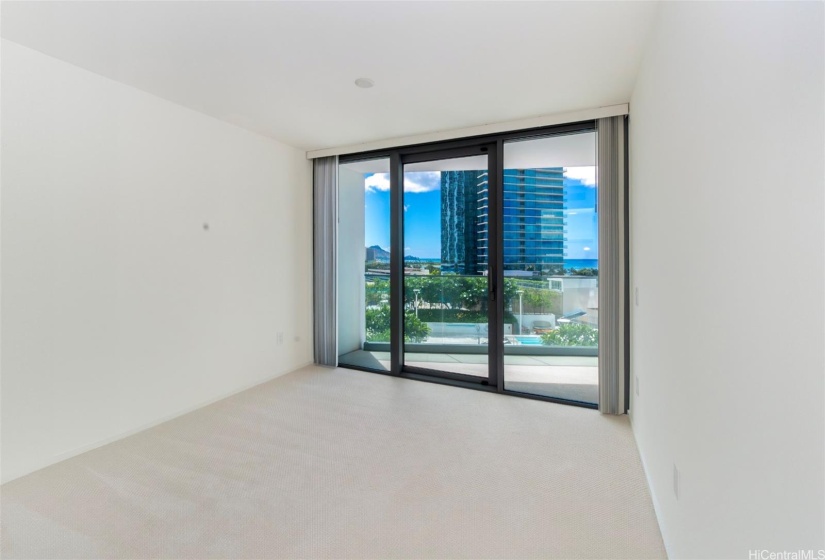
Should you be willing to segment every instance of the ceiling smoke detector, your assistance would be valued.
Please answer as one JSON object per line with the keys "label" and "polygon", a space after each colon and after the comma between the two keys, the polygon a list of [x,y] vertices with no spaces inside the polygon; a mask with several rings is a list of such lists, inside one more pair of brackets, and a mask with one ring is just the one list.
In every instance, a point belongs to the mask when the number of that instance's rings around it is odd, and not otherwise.
{"label": "ceiling smoke detector", "polygon": [[362,88],[370,88],[374,86],[374,82],[372,79],[366,78],[357,78],[354,83],[357,87]]}

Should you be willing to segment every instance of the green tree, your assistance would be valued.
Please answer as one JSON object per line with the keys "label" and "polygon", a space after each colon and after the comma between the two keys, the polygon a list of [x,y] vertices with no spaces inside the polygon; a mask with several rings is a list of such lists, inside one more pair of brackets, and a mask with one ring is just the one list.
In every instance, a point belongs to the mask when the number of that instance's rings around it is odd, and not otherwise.
{"label": "green tree", "polygon": [[420,297],[426,302],[432,306],[445,307],[451,309],[456,308],[460,306],[460,296],[461,290],[460,277],[453,275],[434,275],[432,276],[418,277],[417,280],[422,280]]}
{"label": "green tree", "polygon": [[[388,342],[390,339],[390,322],[391,318],[389,306],[382,306],[378,308],[366,310],[366,337],[369,342]],[[429,336],[430,330],[428,325],[416,317],[414,312],[408,310],[405,314],[405,341],[410,342],[423,342]]]}
{"label": "green tree", "polygon": [[544,314],[551,313],[559,315],[561,311],[561,298],[559,293],[548,289],[545,287],[540,288],[530,288],[526,289],[522,299],[527,312]]}
{"label": "green tree", "polygon": [[560,346],[582,346],[589,347],[598,346],[598,329],[592,327],[581,323],[567,323],[562,325],[550,332],[541,335],[543,345]]}
{"label": "green tree", "polygon": [[[425,309],[436,309],[474,311],[486,313],[488,309],[488,276],[468,276],[448,274],[444,275],[406,276],[404,282],[404,298],[409,309],[414,309],[415,290],[418,290],[419,314],[422,310],[422,304],[426,304]],[[560,295],[547,289],[544,281],[518,280],[506,277],[500,295],[504,300],[505,309],[511,309],[512,304],[518,300],[518,290],[525,290],[525,309],[545,313],[560,313]],[[375,305],[381,301],[380,296],[389,294],[389,283],[382,280],[382,284],[367,288],[367,303]]]}
{"label": "green tree", "polygon": [[371,281],[367,281],[365,285],[365,302],[367,306],[375,306],[389,301],[390,284],[389,279],[377,278]]}
{"label": "green tree", "polygon": [[598,269],[594,268],[585,268],[577,269],[573,268],[568,271],[568,275],[577,276],[598,276]]}
{"label": "green tree", "polygon": [[502,292],[503,301],[505,309],[511,309],[513,302],[518,300],[518,290],[521,289],[516,280],[512,278],[504,278],[504,288]]}
{"label": "green tree", "polygon": [[460,278],[459,285],[460,291],[458,295],[461,307],[468,310],[477,310],[486,311],[488,307],[488,278],[485,276],[465,276]]}
{"label": "green tree", "polygon": [[429,279],[428,277],[414,276],[409,276],[404,278],[404,296],[405,302],[414,308],[414,304],[416,299],[415,294],[415,290],[419,291],[418,299],[419,305],[424,302],[424,298],[421,293],[423,287]]}

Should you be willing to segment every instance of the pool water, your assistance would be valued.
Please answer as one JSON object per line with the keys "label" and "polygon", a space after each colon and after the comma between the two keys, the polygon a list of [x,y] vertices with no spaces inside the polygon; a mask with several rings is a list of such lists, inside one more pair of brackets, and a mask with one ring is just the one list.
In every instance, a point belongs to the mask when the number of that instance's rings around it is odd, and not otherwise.
{"label": "pool water", "polygon": [[540,337],[536,336],[515,336],[516,340],[523,345],[541,345],[542,341]]}

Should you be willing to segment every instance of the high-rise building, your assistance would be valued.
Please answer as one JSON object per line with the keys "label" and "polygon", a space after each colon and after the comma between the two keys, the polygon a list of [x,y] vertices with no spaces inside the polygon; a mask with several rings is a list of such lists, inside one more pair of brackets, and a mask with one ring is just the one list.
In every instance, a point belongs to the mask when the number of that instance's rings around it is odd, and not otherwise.
{"label": "high-rise building", "polygon": [[[563,168],[541,169],[508,169],[504,171],[503,246],[505,275],[541,276],[560,272],[564,269],[565,243],[564,192]],[[489,210],[488,171],[445,171],[441,173],[441,259],[443,272],[473,275],[485,272],[488,264],[488,222]]]}
{"label": "high-rise building", "polygon": [[[563,167],[541,169],[505,169],[503,189],[503,258],[505,275],[548,275],[563,271],[565,246],[564,192]],[[479,236],[486,240],[488,221],[486,175],[484,186],[480,186],[478,220]],[[487,243],[479,241],[478,266],[481,270],[486,269],[488,260]]]}
{"label": "high-rise building", "polygon": [[442,272],[471,275],[477,274],[478,233],[477,220],[479,201],[480,176],[483,174],[486,183],[486,171],[441,171],[441,254]]}

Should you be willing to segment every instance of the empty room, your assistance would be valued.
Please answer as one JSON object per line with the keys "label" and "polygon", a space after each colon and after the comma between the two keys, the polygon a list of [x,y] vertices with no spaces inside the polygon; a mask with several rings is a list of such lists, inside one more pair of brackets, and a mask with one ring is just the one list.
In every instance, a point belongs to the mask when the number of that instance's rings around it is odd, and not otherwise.
{"label": "empty room", "polygon": [[2,0],[0,18],[0,557],[23,559],[660,559],[825,560],[825,2],[755,1],[17,1]]}

